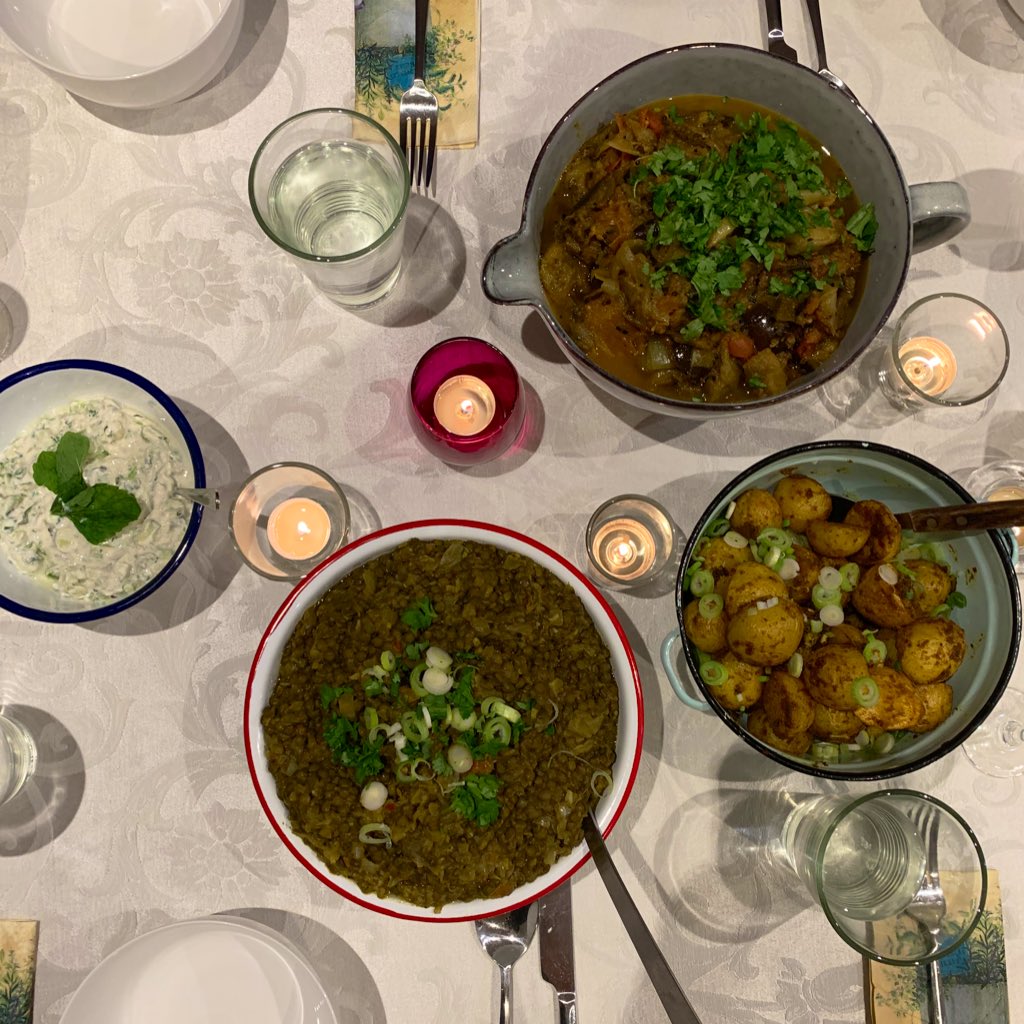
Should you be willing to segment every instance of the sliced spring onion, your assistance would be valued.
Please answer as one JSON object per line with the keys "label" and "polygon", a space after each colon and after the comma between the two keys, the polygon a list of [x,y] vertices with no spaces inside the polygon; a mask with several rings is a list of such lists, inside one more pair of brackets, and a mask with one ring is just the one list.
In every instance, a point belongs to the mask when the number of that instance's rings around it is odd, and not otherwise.
{"label": "sliced spring onion", "polygon": [[515,723],[521,719],[521,715],[519,711],[509,705],[499,697],[493,696],[482,699],[481,704],[481,716],[485,718],[493,716],[499,716],[506,719],[510,722]]}
{"label": "sliced spring onion", "polygon": [[713,592],[715,584],[714,578],[710,571],[703,569],[699,569],[693,576],[690,582],[690,591],[694,596],[699,597]]}
{"label": "sliced spring onion", "polygon": [[452,712],[451,726],[458,732],[467,732],[475,726],[477,719],[477,715],[475,710],[470,713],[468,717],[464,717],[458,709],[454,708]]}
{"label": "sliced spring onion", "polygon": [[402,732],[405,737],[415,743],[423,742],[429,736],[429,728],[421,715],[413,711],[407,711],[400,717]]}
{"label": "sliced spring onion", "polygon": [[467,747],[460,743],[450,745],[446,753],[446,759],[451,768],[456,772],[461,774],[469,771],[473,764],[473,759],[472,755]]}
{"label": "sliced spring onion", "polygon": [[787,664],[787,670],[788,674],[794,677],[799,677],[802,672],[804,661],[802,654],[796,651],[790,658]]}
{"label": "sliced spring onion", "polygon": [[748,541],[743,535],[733,530],[729,530],[723,537],[724,542],[729,546],[737,549],[741,549],[748,546]]}
{"label": "sliced spring onion", "polygon": [[379,717],[377,712],[372,706],[367,706],[364,710],[363,717],[366,728],[371,731],[379,725]]}
{"label": "sliced spring onion", "polygon": [[841,606],[837,604],[827,604],[819,612],[820,621],[827,626],[837,626],[844,621],[845,614]]}
{"label": "sliced spring onion", "polygon": [[952,610],[948,603],[942,603],[934,608],[931,613],[932,617],[940,617],[946,615]]}
{"label": "sliced spring onion", "polygon": [[792,548],[792,540],[787,531],[774,527],[769,527],[760,531],[757,536],[757,543],[768,548],[777,547],[784,550]]}
{"label": "sliced spring onion", "polygon": [[719,617],[722,613],[724,606],[724,602],[722,596],[717,593],[712,592],[701,597],[698,602],[698,612],[702,618],[709,620],[713,620]]}
{"label": "sliced spring onion", "polygon": [[822,632],[824,625],[823,621],[819,619],[811,619],[809,625],[812,634],[819,634]]}
{"label": "sliced spring onion", "polygon": [[362,674],[366,676],[381,680],[386,679],[387,673],[381,665],[374,665],[364,670]]}
{"label": "sliced spring onion", "polygon": [[719,517],[710,521],[704,535],[711,537],[718,537],[724,535],[729,529],[729,522],[727,518]]}
{"label": "sliced spring onion", "polygon": [[[417,781],[427,781],[435,776],[428,762],[422,757],[400,763],[396,768],[396,777],[399,782],[405,784],[410,784]],[[428,771],[421,770],[424,765]]]}
{"label": "sliced spring onion", "polygon": [[765,599],[759,600],[755,604],[756,609],[762,611],[767,610],[779,604],[779,598],[776,596],[772,596]]}
{"label": "sliced spring onion", "polygon": [[819,572],[818,581],[821,587],[827,590],[838,590],[841,586],[843,579],[840,570],[832,566],[823,566]]}
{"label": "sliced spring onion", "polygon": [[373,743],[379,738],[384,737],[385,739],[390,737],[389,727],[382,724],[377,724],[368,730],[368,742]]}
{"label": "sliced spring onion", "polygon": [[826,587],[820,583],[813,586],[811,594],[811,599],[815,608],[819,610],[830,605],[839,605],[842,599],[841,593],[838,589]]}
{"label": "sliced spring onion", "polygon": [[369,823],[362,826],[359,831],[358,837],[361,842],[368,845],[383,845],[387,848],[391,847],[392,843],[390,827],[386,824],[380,823]]}
{"label": "sliced spring onion", "polygon": [[410,685],[415,695],[422,698],[428,694],[422,682],[422,676],[427,667],[425,663],[419,663],[411,670],[409,679]]}
{"label": "sliced spring onion", "polygon": [[381,653],[380,660],[380,665],[386,672],[390,672],[394,670],[397,664],[397,658],[393,651],[386,650]]}
{"label": "sliced spring onion", "polygon": [[[591,789],[595,796],[599,798],[612,786],[612,776],[608,771],[601,769],[594,771],[591,778]],[[600,787],[598,784],[599,780],[604,781],[604,785]]]}
{"label": "sliced spring onion", "polygon": [[947,602],[951,607],[962,608],[966,606],[967,602],[966,596],[961,592],[954,590],[947,596]]}
{"label": "sliced spring onion", "polygon": [[799,562],[794,558],[788,557],[783,559],[777,570],[779,577],[784,580],[788,581],[796,578],[800,571],[800,567]]}
{"label": "sliced spring onion", "polygon": [[775,569],[780,566],[784,558],[784,552],[779,546],[771,546],[762,558],[763,563],[767,568]]}
{"label": "sliced spring onion", "polygon": [[731,519],[736,507],[736,502],[734,500],[729,503],[725,512],[725,519]]}
{"label": "sliced spring onion", "polygon": [[388,799],[388,792],[386,786],[380,781],[374,780],[367,783],[363,788],[360,794],[360,804],[366,809],[372,811],[380,809]]}
{"label": "sliced spring onion", "polygon": [[701,664],[699,671],[702,680],[709,686],[718,686],[723,684],[727,679],[729,674],[727,668],[719,662],[712,659],[709,659]]}
{"label": "sliced spring onion", "polygon": [[841,581],[839,585],[841,590],[845,592],[849,592],[853,590],[859,581],[861,571],[860,566],[852,562],[848,562],[839,567]]}
{"label": "sliced spring onion", "polygon": [[855,739],[856,744],[863,749],[867,747],[871,742],[871,738],[868,732],[862,729],[858,733]]}
{"label": "sliced spring onion", "polygon": [[879,568],[878,575],[883,581],[893,586],[897,583],[899,578],[897,570],[890,563],[884,563]]}
{"label": "sliced spring onion", "polygon": [[863,676],[854,680],[851,686],[851,696],[860,707],[867,708],[875,707],[880,697],[878,686],[874,679],[869,676]]}
{"label": "sliced spring onion", "polygon": [[436,696],[448,693],[454,685],[454,679],[449,673],[439,667],[429,667],[422,674],[422,685],[428,693]]}
{"label": "sliced spring onion", "polygon": [[488,742],[492,741],[500,743],[504,746],[508,746],[511,739],[511,724],[505,718],[499,717],[492,717],[487,720],[482,727],[481,732],[483,739]]}
{"label": "sliced spring onion", "polygon": [[451,656],[442,648],[435,646],[429,646],[424,655],[426,663],[429,668],[435,668],[446,671],[450,668],[452,661]]}
{"label": "sliced spring onion", "polygon": [[834,763],[838,761],[840,757],[840,753],[839,746],[834,743],[823,741],[816,741],[812,743],[810,754],[813,760],[828,763]]}
{"label": "sliced spring onion", "polygon": [[895,747],[895,738],[890,732],[885,732],[876,737],[873,747],[875,753],[881,755],[889,753]]}
{"label": "sliced spring onion", "polygon": [[885,660],[887,652],[886,644],[882,641],[872,636],[868,640],[863,649],[862,653],[869,666],[881,665]]}

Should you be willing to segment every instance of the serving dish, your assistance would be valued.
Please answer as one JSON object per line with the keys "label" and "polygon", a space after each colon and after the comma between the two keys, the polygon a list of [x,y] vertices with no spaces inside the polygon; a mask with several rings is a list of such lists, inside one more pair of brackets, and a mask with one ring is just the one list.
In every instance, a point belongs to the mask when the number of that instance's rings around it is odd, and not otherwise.
{"label": "serving dish", "polygon": [[[885,503],[893,512],[971,501],[969,493],[945,472],[915,455],[872,442],[839,440],[800,445],[766,457],[738,475],[716,495],[694,527],[682,557],[676,588],[676,606],[681,630],[668,635],[662,647],[662,662],[676,695],[690,708],[715,713],[734,733],[759,752],[789,769],[825,778],[866,780],[890,778],[925,767],[959,747],[993,710],[1010,679],[1019,650],[1021,630],[1021,603],[1013,561],[1013,540],[1005,530],[956,535],[916,535],[941,546],[943,557],[957,574],[957,589],[966,597],[966,606],[956,609],[953,618],[965,630],[967,646],[965,661],[949,681],[954,691],[954,709],[949,718],[930,732],[900,736],[889,752],[833,765],[783,753],[750,734],[741,717],[729,713],[716,702],[700,676],[697,652],[682,636],[683,609],[690,599],[683,582],[689,564],[710,522],[726,511],[739,494],[751,488],[771,490],[786,473],[798,473],[818,481],[829,493],[857,500],[871,498]],[[696,699],[679,674],[676,649],[681,642],[689,677],[705,700]]]}
{"label": "serving dish", "polygon": [[[162,425],[189,465],[191,478],[178,482],[183,486],[202,488],[206,482],[202,452],[192,427],[178,405],[157,385],[131,370],[101,361],[72,359],[36,364],[0,380],[0,451],[4,450],[19,433],[38,421],[41,416],[84,398],[109,398],[135,409]],[[180,542],[160,569],[133,592],[109,601],[93,602],[64,596],[21,572],[0,552],[0,607],[27,618],[58,623],[79,623],[118,614],[147,597],[167,581],[184,560],[198,533],[203,513],[202,506],[194,504]]]}
{"label": "serving dish", "polygon": [[[704,43],[661,50],[622,67],[589,90],[559,120],[543,144],[527,184],[520,228],[490,249],[482,274],[484,293],[495,303],[533,306],[574,368],[599,388],[629,404],[651,412],[693,419],[764,409],[810,391],[845,369],[870,343],[893,309],[906,278],[911,253],[939,244],[961,230],[970,217],[965,191],[956,183],[929,183],[908,187],[890,144],[868,112],[855,100],[810,69],[756,49],[724,43]],[[555,318],[540,282],[539,259],[544,213],[561,172],[582,143],[616,115],[655,101],[682,95],[724,96],[756,103],[790,119],[821,142],[841,164],[861,203],[873,203],[880,224],[862,295],[849,328],[833,357],[782,393],[740,402],[698,402],[656,395],[625,383],[593,362]]]}
{"label": "serving dish", "polygon": [[119,108],[152,108],[181,100],[200,90],[224,67],[239,38],[244,12],[244,0],[36,0],[30,3],[7,3],[0,5],[0,28],[18,49],[73,94],[98,103]]}
{"label": "serving dish", "polygon": [[311,848],[291,831],[286,811],[267,766],[261,716],[274,685],[285,645],[303,613],[337,582],[363,564],[412,539],[428,540],[461,539],[487,544],[526,556],[573,588],[609,650],[612,670],[619,689],[619,712],[616,762],[612,771],[612,782],[595,812],[603,833],[608,834],[621,813],[639,766],[643,732],[643,702],[637,668],[628,640],[610,607],[593,585],[561,555],[528,537],[499,526],[458,519],[434,519],[396,525],[360,538],[321,564],[296,586],[269,623],[253,660],[246,689],[244,719],[245,743],[251,778],[265,814],[285,846],[308,872],[329,888],[363,907],[395,917],[424,921],[462,921],[491,916],[531,902],[570,877],[589,858],[585,842],[537,878],[504,897],[449,903],[436,912],[399,900],[368,894],[351,881],[328,871]]}

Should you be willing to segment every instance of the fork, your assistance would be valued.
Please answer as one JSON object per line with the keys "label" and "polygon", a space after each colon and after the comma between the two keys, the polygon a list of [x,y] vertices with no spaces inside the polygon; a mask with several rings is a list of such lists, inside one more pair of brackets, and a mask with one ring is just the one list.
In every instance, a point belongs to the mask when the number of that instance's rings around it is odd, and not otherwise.
{"label": "fork", "polygon": [[[939,949],[942,930],[942,923],[946,915],[946,899],[938,876],[938,841],[939,815],[935,808],[926,804],[908,814],[924,843],[926,859],[925,869],[920,889],[906,909],[906,913],[915,919],[931,936],[933,954]],[[929,1024],[944,1024],[941,975],[938,956],[928,963],[929,998],[931,1009]]]}
{"label": "fork", "polygon": [[[429,188],[435,155],[438,112],[438,100],[425,84],[427,21],[429,0],[415,0],[415,58],[414,79],[411,86],[401,97],[399,110],[400,124],[400,146],[409,161],[411,175],[415,175],[415,182],[418,188],[423,177],[425,186]],[[419,129],[419,141],[417,145],[417,129]]]}

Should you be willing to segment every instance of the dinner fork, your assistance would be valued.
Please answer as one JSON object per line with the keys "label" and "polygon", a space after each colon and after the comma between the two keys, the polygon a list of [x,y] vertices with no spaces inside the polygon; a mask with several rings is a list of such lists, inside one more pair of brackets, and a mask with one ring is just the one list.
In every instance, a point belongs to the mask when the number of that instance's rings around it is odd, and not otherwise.
{"label": "dinner fork", "polygon": [[[400,122],[400,146],[409,161],[411,175],[415,176],[415,182],[418,188],[423,178],[423,184],[429,188],[435,156],[438,112],[438,100],[425,84],[427,21],[429,0],[415,0],[415,58],[414,79],[411,86],[401,97],[399,110]],[[420,138],[417,144],[417,130]]]}
{"label": "dinner fork", "polygon": [[[946,898],[939,879],[938,868],[938,841],[939,815],[935,807],[925,804],[908,814],[922,839],[925,849],[925,869],[920,889],[906,909],[906,913],[915,919],[930,935],[932,943],[931,953],[935,953],[940,947],[943,921],[946,915]],[[941,975],[938,956],[929,962],[928,970],[930,1013],[929,1024],[944,1024]]]}

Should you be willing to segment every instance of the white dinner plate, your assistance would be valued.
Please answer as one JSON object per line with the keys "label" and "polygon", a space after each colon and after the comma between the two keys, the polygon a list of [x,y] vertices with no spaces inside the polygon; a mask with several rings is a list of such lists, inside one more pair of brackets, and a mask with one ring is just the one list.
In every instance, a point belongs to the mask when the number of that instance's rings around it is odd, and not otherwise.
{"label": "white dinner plate", "polygon": [[310,965],[289,943],[270,929],[243,918],[213,917],[172,924],[139,936],[110,954],[88,975],[70,1001],[62,1017],[62,1024],[257,1024],[338,1024],[328,996]]}

